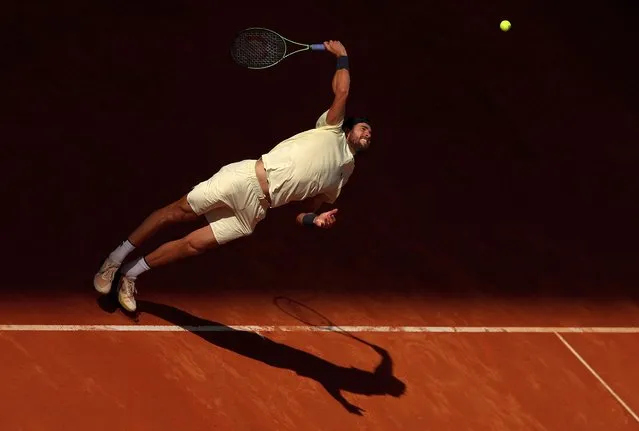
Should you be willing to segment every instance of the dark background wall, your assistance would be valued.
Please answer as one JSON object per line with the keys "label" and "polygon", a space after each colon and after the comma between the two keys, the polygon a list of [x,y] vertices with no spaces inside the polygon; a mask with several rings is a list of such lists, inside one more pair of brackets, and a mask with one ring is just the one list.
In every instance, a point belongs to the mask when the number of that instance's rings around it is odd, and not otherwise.
{"label": "dark background wall", "polygon": [[[596,295],[604,297],[633,294],[636,288],[638,123],[637,8],[632,2],[583,2],[569,6],[561,2],[483,2],[467,1],[380,3],[357,1],[294,2],[130,1],[71,1],[6,5],[0,27],[2,110],[0,174],[3,186],[3,289],[26,291],[57,288],[65,292],[91,290],[91,278],[101,261],[150,211],[177,198],[228,162],[258,157],[287,136],[313,126],[318,115],[330,105],[334,58],[319,52],[293,56],[269,71],[244,71],[232,63],[227,49],[235,32],[247,26],[267,26],[294,40],[310,43],[339,38],[351,56],[352,90],[348,113],[369,115],[374,123],[374,147],[357,160],[356,172],[339,202],[339,226],[331,232],[304,232],[293,226],[294,208],[274,209],[253,236],[194,259],[147,274],[156,289],[194,290],[223,286],[249,290],[271,287],[315,289],[376,289],[440,295]],[[145,249],[189,230],[194,226],[180,226],[155,238]],[[513,29],[505,34],[498,29],[500,19],[511,19]]]}

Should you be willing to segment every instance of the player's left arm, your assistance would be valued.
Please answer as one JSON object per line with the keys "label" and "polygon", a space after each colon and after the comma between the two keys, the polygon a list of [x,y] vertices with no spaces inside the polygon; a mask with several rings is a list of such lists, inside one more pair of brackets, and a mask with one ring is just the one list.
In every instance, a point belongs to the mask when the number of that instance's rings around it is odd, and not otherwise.
{"label": "player's left arm", "polygon": [[340,41],[330,41],[324,42],[327,51],[333,54],[337,57],[337,69],[333,75],[332,84],[332,89],[335,96],[327,114],[326,121],[327,125],[338,125],[344,120],[346,109],[346,104],[350,89],[350,73],[348,63],[348,53]]}
{"label": "player's left arm", "polygon": [[328,196],[324,194],[320,194],[308,199],[307,199],[302,202],[302,212],[299,213],[296,218],[296,222],[300,225],[303,225],[303,221],[305,216],[312,215],[316,214],[324,203],[328,201]]}

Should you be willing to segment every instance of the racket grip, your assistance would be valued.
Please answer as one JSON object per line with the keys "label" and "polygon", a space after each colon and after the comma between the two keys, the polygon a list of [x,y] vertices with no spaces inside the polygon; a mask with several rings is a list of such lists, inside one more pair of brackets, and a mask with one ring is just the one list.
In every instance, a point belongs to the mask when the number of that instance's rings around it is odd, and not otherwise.
{"label": "racket grip", "polygon": [[326,49],[324,44],[311,44],[310,46],[311,50],[316,51],[323,51]]}

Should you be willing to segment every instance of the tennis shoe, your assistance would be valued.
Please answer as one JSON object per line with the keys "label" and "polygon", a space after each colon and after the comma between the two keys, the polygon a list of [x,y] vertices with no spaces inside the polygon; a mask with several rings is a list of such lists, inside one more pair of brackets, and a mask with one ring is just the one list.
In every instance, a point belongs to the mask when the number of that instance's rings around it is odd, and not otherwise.
{"label": "tennis shoe", "polygon": [[108,294],[111,290],[115,275],[120,268],[120,264],[115,262],[107,257],[101,266],[99,270],[94,276],[94,287],[99,293],[104,294]]}
{"label": "tennis shoe", "polygon": [[121,305],[126,311],[131,312],[135,312],[137,307],[135,297],[137,290],[135,286],[135,279],[122,275],[119,285],[118,300]]}

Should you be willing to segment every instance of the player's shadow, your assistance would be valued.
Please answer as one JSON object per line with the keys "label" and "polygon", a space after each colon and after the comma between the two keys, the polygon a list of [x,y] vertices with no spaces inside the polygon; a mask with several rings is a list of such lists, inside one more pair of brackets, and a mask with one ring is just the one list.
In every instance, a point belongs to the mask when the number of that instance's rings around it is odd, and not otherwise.
{"label": "player's shadow", "polygon": [[[149,313],[175,325],[186,329],[214,345],[278,368],[289,369],[301,376],[313,379],[323,386],[329,394],[351,413],[362,415],[363,410],[347,401],[341,391],[370,396],[377,395],[389,395],[397,398],[405,393],[406,385],[393,374],[393,364],[389,353],[382,347],[370,345],[380,356],[381,360],[373,372],[351,367],[342,367],[305,351],[271,340],[256,333],[234,329],[220,323],[197,317],[171,306],[147,301],[138,300],[138,313]],[[193,331],[192,327],[213,326],[223,329],[214,331]]]}

